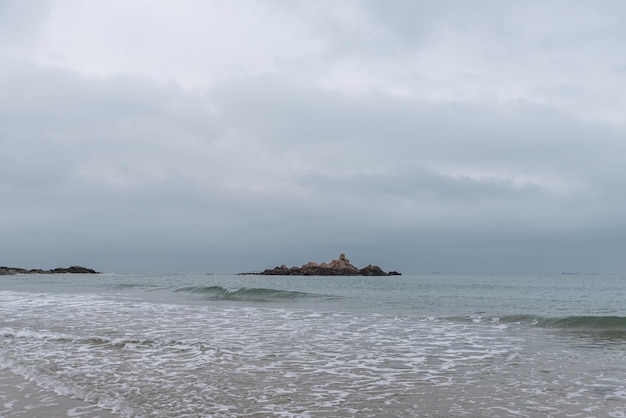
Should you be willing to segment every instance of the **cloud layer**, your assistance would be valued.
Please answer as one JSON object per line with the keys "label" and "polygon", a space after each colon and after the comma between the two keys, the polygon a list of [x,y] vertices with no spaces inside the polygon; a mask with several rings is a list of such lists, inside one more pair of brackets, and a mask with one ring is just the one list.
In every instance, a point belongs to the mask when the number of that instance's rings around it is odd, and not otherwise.
{"label": "cloud layer", "polygon": [[111,1],[88,5],[79,1],[20,2],[0,1],[0,220],[2,264],[46,268],[81,263],[103,270],[247,271],[285,264],[328,260],[345,251],[354,264],[372,263],[407,272],[494,272],[625,271],[626,234],[623,162],[625,151],[625,62],[622,51],[626,7],[619,2],[480,2],[332,2]]}

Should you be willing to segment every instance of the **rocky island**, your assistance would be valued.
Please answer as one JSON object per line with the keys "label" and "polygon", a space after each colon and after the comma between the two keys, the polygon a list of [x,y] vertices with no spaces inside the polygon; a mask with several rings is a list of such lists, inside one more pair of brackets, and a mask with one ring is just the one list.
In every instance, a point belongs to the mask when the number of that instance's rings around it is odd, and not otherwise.
{"label": "rocky island", "polygon": [[265,270],[256,274],[265,275],[288,275],[319,276],[386,276],[401,275],[395,271],[385,272],[379,266],[370,264],[360,269],[351,264],[343,252],[338,259],[333,260],[329,263],[323,263],[319,264],[314,262],[310,262],[305,264],[300,267],[295,266],[290,268],[285,265],[278,266],[274,268]]}
{"label": "rocky island", "polygon": [[49,270],[37,269],[28,269],[13,267],[0,266],[0,275],[6,275],[29,274],[65,274],[69,273],[78,274],[98,274],[100,273],[92,269],[80,266],[73,266],[66,268],[57,268]]}

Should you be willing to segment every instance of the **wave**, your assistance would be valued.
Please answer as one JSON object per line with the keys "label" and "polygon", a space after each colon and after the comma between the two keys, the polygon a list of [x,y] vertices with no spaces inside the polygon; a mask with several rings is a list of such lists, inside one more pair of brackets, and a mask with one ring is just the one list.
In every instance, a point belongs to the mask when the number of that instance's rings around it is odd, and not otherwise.
{"label": "wave", "polygon": [[[121,335],[91,335],[87,336],[47,331],[40,331],[28,329],[18,329],[5,327],[0,329],[0,342],[7,342],[11,344],[21,340],[21,343],[31,347],[43,347],[47,344],[52,344],[62,351],[88,353],[92,350],[111,351],[125,350],[160,352],[174,351],[180,354],[188,352],[197,353],[217,350],[214,346],[204,341],[194,340],[180,340],[169,338],[143,338],[139,336]],[[0,353],[0,368],[2,368],[3,357]]]}
{"label": "wave", "polygon": [[205,299],[216,300],[247,301],[260,302],[268,302],[294,299],[313,298],[320,298],[327,297],[323,295],[292,291],[264,288],[242,288],[232,289],[219,286],[202,286],[200,287],[187,287],[176,289],[175,292],[182,292],[202,295]]}
{"label": "wave", "polygon": [[616,316],[579,316],[557,317],[544,317],[532,315],[513,315],[500,318],[497,321],[501,323],[513,324],[517,323],[545,328],[549,328],[576,331],[576,330],[587,331],[621,331],[626,332],[626,317]]}

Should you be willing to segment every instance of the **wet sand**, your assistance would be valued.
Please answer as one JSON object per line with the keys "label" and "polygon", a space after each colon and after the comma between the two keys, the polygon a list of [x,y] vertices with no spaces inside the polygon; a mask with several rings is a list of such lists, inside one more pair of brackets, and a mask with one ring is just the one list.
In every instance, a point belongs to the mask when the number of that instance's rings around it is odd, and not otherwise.
{"label": "wet sand", "polygon": [[108,410],[103,409],[94,404],[60,395],[43,389],[19,376],[5,369],[0,369],[0,418],[16,417],[31,418],[77,417],[86,418],[108,418],[119,417]]}

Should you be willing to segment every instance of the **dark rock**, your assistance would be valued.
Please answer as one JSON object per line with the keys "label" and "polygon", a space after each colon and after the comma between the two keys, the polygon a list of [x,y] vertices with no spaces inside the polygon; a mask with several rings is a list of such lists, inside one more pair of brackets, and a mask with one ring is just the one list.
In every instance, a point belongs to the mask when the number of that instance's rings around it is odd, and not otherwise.
{"label": "dark rock", "polygon": [[367,266],[359,270],[359,274],[365,276],[383,276],[388,275],[378,266],[374,266],[370,264],[370,265]]}
{"label": "dark rock", "polygon": [[361,269],[356,268],[346,257],[345,254],[341,254],[339,259],[333,260],[329,263],[323,263],[319,264],[314,262],[310,262],[305,264],[300,267],[288,267],[284,264],[271,269],[267,269],[259,273],[261,275],[288,275],[311,276],[355,276],[359,275],[366,276],[378,276],[399,275],[401,274],[395,271],[387,273],[382,270],[379,266],[373,265],[369,265]]}
{"label": "dark rock", "polygon": [[20,268],[2,266],[1,268],[0,266],[0,275],[7,275],[24,274],[28,273],[28,270]]}
{"label": "dark rock", "polygon": [[9,275],[20,274],[13,269],[15,268],[5,267],[7,266],[4,266],[0,267],[0,275]]}
{"label": "dark rock", "polygon": [[53,270],[51,270],[51,273],[62,273],[83,274],[95,274],[99,273],[92,269],[80,266],[72,266],[68,268],[57,268]]}
{"label": "dark rock", "polygon": [[12,267],[0,266],[0,275],[32,274],[65,274],[69,273],[80,274],[98,274],[100,273],[92,269],[80,266],[72,266],[68,268],[56,268],[51,270],[35,269],[27,269]]}

